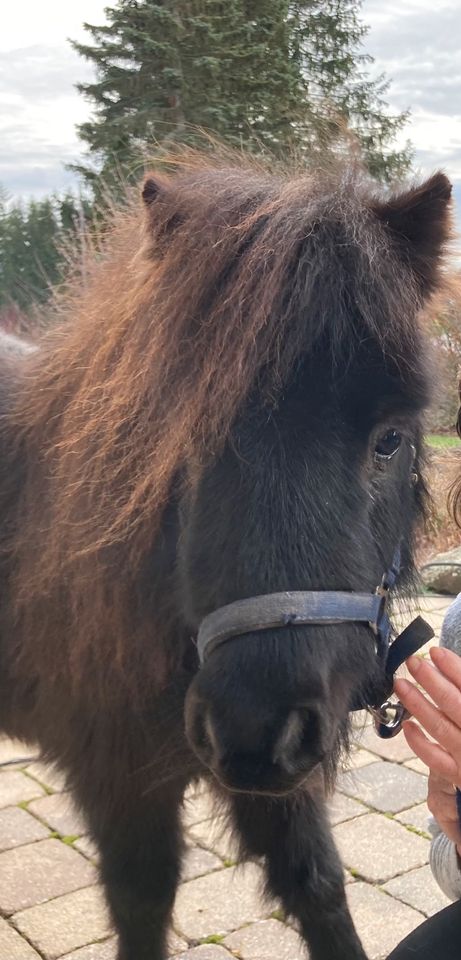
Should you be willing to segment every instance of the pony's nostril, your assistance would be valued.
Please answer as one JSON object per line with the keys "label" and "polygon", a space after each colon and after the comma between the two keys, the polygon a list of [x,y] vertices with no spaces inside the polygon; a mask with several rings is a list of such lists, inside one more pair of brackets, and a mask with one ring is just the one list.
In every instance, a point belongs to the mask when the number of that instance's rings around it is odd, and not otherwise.
{"label": "pony's nostril", "polygon": [[317,709],[303,708],[291,711],[282,730],[277,739],[273,752],[273,762],[281,767],[287,772],[291,774],[296,772],[307,763],[310,767],[321,759],[321,740],[320,717]]}

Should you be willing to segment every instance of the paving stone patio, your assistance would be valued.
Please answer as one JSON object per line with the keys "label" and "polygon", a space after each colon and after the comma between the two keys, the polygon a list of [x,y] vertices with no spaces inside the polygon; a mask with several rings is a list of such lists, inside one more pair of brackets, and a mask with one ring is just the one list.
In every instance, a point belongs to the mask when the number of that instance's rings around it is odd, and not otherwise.
{"label": "paving stone patio", "polygon": [[[85,832],[85,824],[65,791],[60,773],[36,760],[27,762],[34,750],[21,743],[0,740],[0,765],[20,759],[17,765],[0,767],[0,960],[115,960],[116,950],[97,876],[97,853]],[[403,735],[390,742],[378,740],[370,726],[358,728],[349,770],[340,775],[337,792],[331,802],[331,819],[346,873],[348,899],[357,928],[371,960],[384,960],[393,947],[416,926],[448,902],[433,880],[428,863],[429,850],[426,770],[406,746]],[[206,793],[199,790],[187,797],[184,814],[188,844],[174,916],[169,955],[181,960],[307,960],[307,954],[294,929],[283,922],[276,903],[264,903],[260,896],[261,868],[253,863],[237,869],[233,864],[233,845],[221,822],[212,823],[212,808]],[[446,597],[422,598],[419,608],[439,633],[448,602]]]}

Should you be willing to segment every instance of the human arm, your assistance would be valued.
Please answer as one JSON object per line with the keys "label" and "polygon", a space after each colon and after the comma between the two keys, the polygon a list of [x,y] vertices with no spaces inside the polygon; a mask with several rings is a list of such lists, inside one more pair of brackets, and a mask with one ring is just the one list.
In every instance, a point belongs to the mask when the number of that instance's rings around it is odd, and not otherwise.
{"label": "human arm", "polygon": [[405,735],[410,746],[429,768],[428,805],[435,819],[431,849],[431,867],[440,886],[451,899],[461,899],[461,826],[455,788],[461,789],[461,658],[451,651],[443,648],[432,648],[431,653],[432,663],[417,657],[411,657],[407,664],[410,672],[416,681],[431,698],[432,704],[421,690],[405,680],[396,681],[395,690],[403,703],[433,740],[429,740],[422,728],[410,720],[405,725]]}

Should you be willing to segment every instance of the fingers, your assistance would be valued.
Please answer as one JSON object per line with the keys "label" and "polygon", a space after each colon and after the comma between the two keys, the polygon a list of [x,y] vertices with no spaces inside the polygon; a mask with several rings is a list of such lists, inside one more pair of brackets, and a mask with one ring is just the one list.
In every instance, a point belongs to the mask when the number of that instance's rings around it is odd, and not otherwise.
{"label": "fingers", "polygon": [[430,655],[433,661],[440,672],[457,687],[461,693],[461,657],[452,651],[442,647],[433,647],[430,651]]}
{"label": "fingers", "polygon": [[405,680],[401,679],[395,682],[394,688],[400,700],[413,716],[417,719],[432,738],[454,757],[455,763],[455,769],[461,769],[461,729],[457,726],[440,710],[426,699],[424,695],[412,684]]}
{"label": "fingers", "polygon": [[[429,695],[437,706],[441,708],[446,716],[461,728],[461,681],[460,658],[454,654],[447,656],[438,657],[445,666],[446,672],[442,673],[428,661],[418,657],[410,657],[407,662],[407,666],[411,674]],[[460,686],[457,686],[453,676],[453,672],[460,675]],[[453,671],[453,660],[455,661],[456,671]],[[444,651],[445,655],[452,652]]]}
{"label": "fingers", "polygon": [[411,721],[406,721],[403,726],[404,734],[409,745],[416,755],[437,775],[442,779],[451,782],[452,784],[456,783],[459,776],[458,766],[452,756],[444,749],[436,743],[429,741],[423,732],[416,724]]}
{"label": "fingers", "polygon": [[461,826],[459,822],[454,786],[449,782],[430,772],[429,778],[428,791],[428,805],[429,809],[446,835],[456,843],[461,843]]}

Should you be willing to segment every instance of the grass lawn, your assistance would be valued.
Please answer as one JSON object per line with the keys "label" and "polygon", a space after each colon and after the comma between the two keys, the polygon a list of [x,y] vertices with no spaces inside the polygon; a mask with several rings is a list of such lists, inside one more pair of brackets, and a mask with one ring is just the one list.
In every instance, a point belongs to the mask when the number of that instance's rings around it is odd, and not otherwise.
{"label": "grass lawn", "polygon": [[429,435],[425,438],[430,447],[440,448],[461,448],[461,440],[457,436],[449,435]]}

